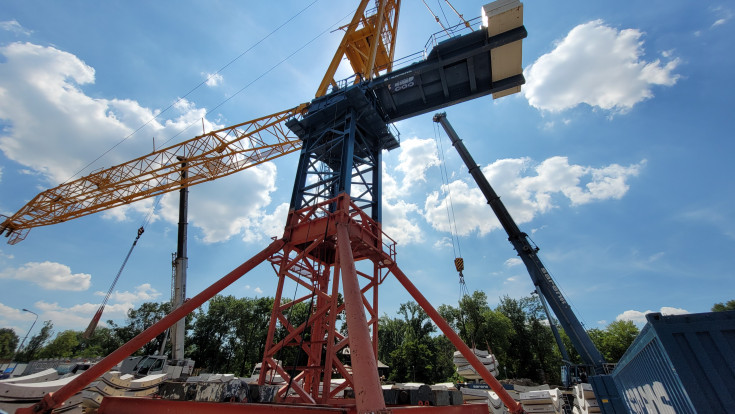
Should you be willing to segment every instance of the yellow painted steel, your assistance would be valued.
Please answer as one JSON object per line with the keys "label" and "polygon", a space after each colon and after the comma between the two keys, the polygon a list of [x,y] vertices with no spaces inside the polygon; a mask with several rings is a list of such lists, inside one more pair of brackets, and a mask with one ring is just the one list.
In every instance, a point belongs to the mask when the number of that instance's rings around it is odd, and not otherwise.
{"label": "yellow painted steel", "polygon": [[[309,106],[305,103],[290,109],[205,134],[113,167],[86,176],[40,193],[11,217],[1,216],[0,233],[9,238],[8,243],[15,244],[23,240],[31,228],[56,224],[176,190],[229,175],[299,150],[302,142],[285,127],[285,121],[305,112]],[[375,9],[366,9],[371,0],[361,0],[350,24],[341,28],[345,33],[334,57],[317,91],[316,97],[324,95],[330,85],[336,85],[334,75],[344,56],[348,59],[358,79],[369,79],[376,75],[392,70],[400,5],[401,0],[379,0]],[[182,181],[180,172],[183,160],[187,162],[188,176]]]}
{"label": "yellow painted steel", "polygon": [[455,267],[458,272],[462,272],[464,269],[464,262],[462,258],[455,258],[454,261]]}
{"label": "yellow painted steel", "polygon": [[[223,177],[301,149],[301,142],[285,125],[285,121],[303,112],[309,105],[305,103],[296,107],[208,133],[110,168],[105,169],[40,193],[11,217],[6,217],[0,226],[0,231],[10,236],[9,245],[22,241],[30,228],[55,224],[180,189],[182,185],[189,186]],[[185,160],[188,173],[183,183],[181,177],[181,165]]]}
{"label": "yellow painted steel", "polygon": [[391,72],[394,58],[397,29],[401,0],[380,0],[375,9],[366,10],[369,0],[362,0],[350,24],[340,28],[346,32],[316,93],[316,97],[323,96],[327,91],[329,86],[336,84],[334,76],[342,60],[345,56],[349,61],[354,73],[359,75],[364,79],[370,79],[384,72]]}

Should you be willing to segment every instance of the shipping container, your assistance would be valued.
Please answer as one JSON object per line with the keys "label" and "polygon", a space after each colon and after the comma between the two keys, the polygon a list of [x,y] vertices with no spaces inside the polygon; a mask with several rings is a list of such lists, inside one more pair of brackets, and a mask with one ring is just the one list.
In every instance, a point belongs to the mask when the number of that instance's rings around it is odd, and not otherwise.
{"label": "shipping container", "polygon": [[667,413],[677,414],[696,413],[735,413],[735,311],[663,316],[659,313],[646,314],[647,324],[621,359],[611,375],[630,413],[652,414]]}

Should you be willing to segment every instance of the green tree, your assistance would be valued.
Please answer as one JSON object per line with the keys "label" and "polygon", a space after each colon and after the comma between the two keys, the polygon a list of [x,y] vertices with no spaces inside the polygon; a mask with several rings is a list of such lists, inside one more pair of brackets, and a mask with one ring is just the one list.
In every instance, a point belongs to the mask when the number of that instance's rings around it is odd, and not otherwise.
{"label": "green tree", "polygon": [[719,312],[724,311],[735,310],[735,299],[731,300],[730,300],[725,303],[715,303],[712,308],[711,310],[714,312]]}
{"label": "green tree", "polygon": [[514,334],[509,339],[509,346],[506,356],[506,361],[499,361],[505,368],[508,377],[535,379],[536,373],[533,364],[533,353],[530,346],[531,340],[527,327],[528,318],[521,302],[506,295],[502,297],[497,309],[510,320]]}
{"label": "green tree", "polygon": [[79,350],[80,341],[79,340],[79,331],[67,330],[56,334],[58,335],[38,352],[38,358],[73,358]]}
{"label": "green tree", "polygon": [[[122,344],[127,342],[148,328],[168,314],[171,310],[171,306],[170,302],[157,303],[153,302],[147,302],[142,304],[136,309],[130,309],[127,314],[126,324],[120,326],[109,320],[107,322],[116,338],[115,341]],[[166,336],[165,331],[146,344],[139,350],[134,353],[134,355],[150,355],[154,354],[160,350]],[[170,342],[167,342],[164,348],[164,353],[170,352]],[[191,321],[191,316],[187,316],[187,322]]]}
{"label": "green tree", "polygon": [[406,325],[406,333],[410,339],[417,340],[422,340],[428,337],[431,333],[435,332],[436,328],[432,323],[427,313],[415,302],[407,302],[400,305],[398,313],[404,317],[404,321]]}
{"label": "green tree", "polygon": [[53,332],[53,323],[50,321],[45,321],[39,333],[31,337],[27,345],[17,355],[16,359],[21,362],[28,362],[37,358],[38,353],[51,336]]}
{"label": "green tree", "polygon": [[0,331],[0,359],[5,359],[9,360],[14,357],[16,348],[19,342],[19,338],[13,329],[7,328],[2,328]]}
{"label": "green tree", "polygon": [[390,353],[391,369],[390,380],[404,382],[413,382],[432,383],[432,374],[435,368],[432,364],[434,355],[429,345],[425,342],[418,341],[414,339],[408,339],[402,343],[399,347]]}
{"label": "green tree", "polygon": [[378,339],[378,359],[390,366],[393,364],[392,358],[390,354],[402,344],[405,338],[406,323],[403,320],[391,318],[386,314],[379,318]]}
{"label": "green tree", "polygon": [[391,370],[389,379],[400,382],[411,381],[430,383],[447,381],[454,374],[454,368],[452,362],[453,347],[448,339],[442,335],[434,336],[436,328],[424,310],[414,302],[408,302],[400,305],[398,313],[403,319],[393,319],[385,315],[380,318],[378,331],[379,341],[378,358],[389,366]]}
{"label": "green tree", "polygon": [[[467,295],[461,299],[457,308],[447,305],[441,305],[438,310],[440,314],[455,330],[463,341],[470,346],[491,351],[502,365],[508,361],[508,353],[511,339],[515,334],[511,320],[499,310],[494,310],[489,307],[486,294],[481,291],[475,291],[471,295]],[[499,375],[503,376],[502,369]]]}
{"label": "green tree", "polygon": [[113,329],[108,327],[98,326],[89,339],[84,339],[82,330],[78,332],[78,337],[80,344],[76,357],[89,358],[99,356],[107,356],[125,343],[118,337],[117,337]]}
{"label": "green tree", "polygon": [[638,329],[632,321],[616,321],[609,324],[604,330],[596,329],[590,329],[588,333],[594,344],[602,354],[606,361],[612,363],[618,362],[623,355],[633,342],[639,333]]}
{"label": "green tree", "polygon": [[[261,361],[264,349],[273,302],[273,298],[239,298],[217,295],[208,302],[206,309],[200,308],[196,313],[189,342],[188,355],[208,372],[229,372],[244,376],[248,376],[256,363]],[[294,307],[294,311],[289,321],[297,326],[305,321],[308,313],[308,304],[301,303]],[[284,366],[292,365],[297,353],[294,349],[286,358],[280,355],[276,358],[284,360]],[[286,334],[281,330],[276,340],[283,338]]]}

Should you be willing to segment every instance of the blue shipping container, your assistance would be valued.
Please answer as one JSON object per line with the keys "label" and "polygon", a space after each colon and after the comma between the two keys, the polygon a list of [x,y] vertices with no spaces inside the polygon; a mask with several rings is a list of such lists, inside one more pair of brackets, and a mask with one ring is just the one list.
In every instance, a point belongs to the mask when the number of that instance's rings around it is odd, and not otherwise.
{"label": "blue shipping container", "polygon": [[735,413],[735,311],[665,316],[655,313],[646,315],[648,323],[621,359],[611,375],[624,401],[631,413],[653,414],[666,413],[684,414],[689,413]]}

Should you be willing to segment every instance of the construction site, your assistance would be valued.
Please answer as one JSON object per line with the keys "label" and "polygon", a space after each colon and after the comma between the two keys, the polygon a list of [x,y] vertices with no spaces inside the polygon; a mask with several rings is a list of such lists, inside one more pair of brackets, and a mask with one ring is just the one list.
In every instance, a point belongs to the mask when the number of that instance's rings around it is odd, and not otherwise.
{"label": "construction site", "polygon": [[[446,0],[442,4],[462,22],[446,28],[430,6],[423,2],[442,28],[426,44],[424,52],[407,60],[395,53],[401,18],[401,0],[361,0],[349,23],[339,28],[341,41],[330,62],[313,62],[327,68],[310,102],[283,102],[288,109],[208,132],[164,148],[155,148],[152,152],[41,192],[12,216],[3,216],[0,229],[10,245],[22,243],[32,228],[53,225],[172,193],[178,196],[177,246],[172,261],[171,303],[162,316],[112,352],[95,358],[47,358],[30,361],[20,373],[16,359],[3,366],[9,377],[0,381],[0,413],[253,413],[381,413],[450,414],[735,413],[735,311],[668,315],[652,312],[629,346],[608,362],[543,260],[522,219],[514,216],[481,166],[490,156],[473,152],[473,138],[445,112],[453,106],[479,98],[510,99],[524,88],[523,43],[535,33],[524,25],[524,4],[517,0],[502,0],[477,5],[480,17],[467,19]],[[385,187],[383,155],[402,146],[396,122],[431,113],[434,128],[447,137],[474,185],[483,195],[483,207],[511,244],[491,247],[510,251],[534,286],[527,303],[506,297],[506,305],[531,303],[537,318],[521,324],[550,330],[547,352],[553,363],[529,363],[528,372],[541,372],[534,382],[520,377],[521,369],[507,362],[513,342],[496,352],[488,341],[474,341],[480,330],[468,314],[472,303],[488,302],[484,295],[471,295],[464,281],[465,259],[456,252],[453,265],[462,293],[459,307],[433,305],[422,292],[426,286],[401,268],[400,246],[383,225]],[[199,254],[187,247],[189,188],[243,171],[287,155],[297,166],[290,191],[287,219],[278,236],[262,244],[259,251],[197,293],[187,289],[188,259]],[[219,294],[259,266],[272,268],[278,282],[264,322],[265,341],[248,347],[259,356],[251,371],[245,360],[219,367],[237,367],[238,374],[203,369],[187,343],[187,316],[218,300],[224,308],[235,303]],[[378,328],[384,315],[381,288],[387,279],[410,301],[399,308],[404,315],[425,315],[432,338],[440,336],[451,372],[448,382],[424,383],[412,371],[413,382],[390,381],[392,370],[412,353],[394,357],[387,366],[379,357],[380,350],[397,346]],[[113,282],[83,335],[89,339],[105,320],[105,307],[145,228],[141,226]],[[215,331],[201,331],[197,345],[204,356],[202,342]],[[336,76],[348,65],[352,76]]]}

